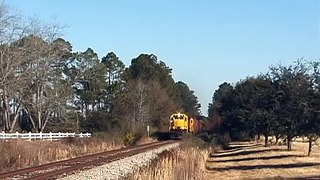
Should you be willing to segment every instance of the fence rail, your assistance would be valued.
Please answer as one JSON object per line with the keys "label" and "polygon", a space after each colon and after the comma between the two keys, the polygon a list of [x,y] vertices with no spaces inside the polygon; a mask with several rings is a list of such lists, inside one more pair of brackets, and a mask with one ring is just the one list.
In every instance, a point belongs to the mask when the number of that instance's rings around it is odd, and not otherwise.
{"label": "fence rail", "polygon": [[20,132],[13,133],[9,133],[1,132],[0,135],[0,139],[27,139],[31,140],[42,139],[46,139],[50,140],[66,138],[71,137],[78,137],[82,138],[87,137],[91,137],[91,133],[78,133],[80,134],[72,133],[60,133],[62,132],[55,133],[49,132],[51,133],[30,133],[32,132],[26,133],[18,133]]}

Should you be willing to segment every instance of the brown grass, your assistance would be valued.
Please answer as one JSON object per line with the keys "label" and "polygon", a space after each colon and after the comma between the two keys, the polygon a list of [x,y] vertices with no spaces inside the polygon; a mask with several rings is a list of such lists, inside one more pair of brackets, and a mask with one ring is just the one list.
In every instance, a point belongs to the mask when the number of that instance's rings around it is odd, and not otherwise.
{"label": "brown grass", "polygon": [[46,163],[75,157],[87,154],[95,153],[113,149],[120,147],[119,143],[113,140],[104,140],[100,138],[86,138],[80,139],[76,138],[67,139],[56,141],[32,141],[20,140],[0,141],[0,172],[5,171],[12,170],[25,167],[37,165]]}
{"label": "brown grass", "polygon": [[147,137],[143,137],[139,140],[138,141],[136,144],[137,145],[146,144],[150,143],[157,142],[157,140],[153,138]]}
{"label": "brown grass", "polygon": [[229,150],[222,151],[211,154],[207,161],[207,167],[209,175],[209,179],[273,179],[316,178],[320,178],[320,147],[315,145],[310,157],[307,156],[308,143],[294,142],[293,145],[293,151],[286,151],[286,146],[276,146],[266,147],[252,143],[233,143]]}
{"label": "brown grass", "polygon": [[138,170],[128,177],[128,179],[135,180],[169,180],[202,179],[207,179],[205,176],[205,165],[206,159],[209,153],[209,150],[200,149],[196,148],[183,149],[183,150],[179,148],[173,151],[169,152],[162,153],[159,159],[155,161],[147,167],[142,168]]}

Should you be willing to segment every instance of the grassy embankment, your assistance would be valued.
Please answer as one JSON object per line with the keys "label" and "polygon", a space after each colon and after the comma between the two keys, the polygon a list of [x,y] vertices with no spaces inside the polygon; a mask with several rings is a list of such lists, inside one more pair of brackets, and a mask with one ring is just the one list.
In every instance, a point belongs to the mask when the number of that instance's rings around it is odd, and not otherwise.
{"label": "grassy embankment", "polygon": [[133,174],[129,176],[129,179],[134,180],[152,179],[159,180],[171,179],[175,180],[196,179],[283,179],[302,179],[309,178],[320,179],[320,146],[314,145],[313,150],[310,157],[307,156],[308,142],[293,142],[293,151],[287,151],[285,145],[273,145],[265,148],[262,143],[250,142],[232,142],[227,150],[223,150],[216,148],[213,152],[207,148],[198,148],[193,145],[183,145],[186,146],[173,151],[164,153],[155,161],[146,167],[141,168]]}
{"label": "grassy embankment", "polygon": [[20,140],[0,141],[0,172],[7,171],[30,166],[38,165],[59,160],[67,159],[87,154],[95,153],[118,148],[122,146],[121,140],[117,139],[117,137],[112,138],[102,137],[93,137],[89,138],[71,138],[63,140],[49,141],[44,141],[38,140],[34,141]]}
{"label": "grassy embankment", "polygon": [[144,180],[148,179],[159,180],[164,180],[171,179],[169,180],[192,179],[207,179],[205,166],[208,155],[210,151],[209,147],[204,147],[202,142],[198,139],[194,139],[190,137],[183,141],[180,147],[172,151],[168,152],[168,151],[164,152],[154,161],[146,167],[139,168],[132,174],[124,179],[137,180]]}

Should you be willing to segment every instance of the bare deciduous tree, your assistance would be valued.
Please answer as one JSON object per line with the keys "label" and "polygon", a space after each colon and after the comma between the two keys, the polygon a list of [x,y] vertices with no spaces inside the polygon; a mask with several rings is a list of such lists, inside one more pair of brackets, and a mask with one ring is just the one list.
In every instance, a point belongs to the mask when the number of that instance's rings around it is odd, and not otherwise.
{"label": "bare deciduous tree", "polygon": [[146,82],[140,78],[138,79],[134,79],[130,80],[127,84],[127,91],[128,89],[127,97],[129,101],[128,104],[128,114],[127,119],[130,126],[131,124],[131,128],[134,128],[134,125],[139,124],[145,123],[149,122],[151,115],[150,113],[151,109],[151,101],[150,90],[151,88],[150,83]]}
{"label": "bare deciduous tree", "polygon": [[[53,77],[57,75],[57,64],[59,64],[64,50],[69,48],[52,41],[58,36],[62,26],[56,25],[47,25],[36,19],[27,19],[11,10],[2,3],[0,6],[0,96],[1,118],[4,125],[3,128],[6,131],[13,131],[21,110],[23,109],[27,111],[31,120],[33,127],[39,131],[43,131],[48,118],[53,112],[47,112],[43,107],[45,103],[44,99],[51,101],[53,98],[48,95],[59,95],[56,93],[45,93],[45,91],[53,90],[53,84],[61,84],[53,81],[58,79]],[[36,117],[38,126],[37,128],[34,119]],[[31,108],[37,109],[31,114]],[[44,114],[46,118],[41,118]],[[61,77],[62,72],[59,72]],[[14,116],[12,121],[12,116]]]}
{"label": "bare deciduous tree", "polygon": [[165,124],[169,115],[176,110],[175,105],[168,93],[168,91],[160,85],[158,81],[154,80],[144,80],[141,78],[136,79],[132,79],[127,82],[127,97],[128,101],[127,108],[128,106],[127,113],[127,121],[129,125],[131,125],[130,129],[134,129],[136,126],[140,126],[145,124],[149,124],[158,127],[165,126]]}
{"label": "bare deciduous tree", "polygon": [[72,90],[70,84],[66,81],[64,81],[62,69],[60,66],[63,61],[62,55],[64,50],[68,48],[68,44],[57,41],[52,42],[48,42],[38,37],[33,36],[29,36],[22,40],[20,45],[26,50],[32,52],[29,56],[24,56],[28,60],[27,65],[28,69],[22,73],[27,77],[26,79],[22,93],[24,96],[20,99],[25,109],[28,114],[34,128],[38,131],[43,131],[49,119],[52,115],[62,111],[56,111],[65,105],[65,101],[72,96],[71,95]]}

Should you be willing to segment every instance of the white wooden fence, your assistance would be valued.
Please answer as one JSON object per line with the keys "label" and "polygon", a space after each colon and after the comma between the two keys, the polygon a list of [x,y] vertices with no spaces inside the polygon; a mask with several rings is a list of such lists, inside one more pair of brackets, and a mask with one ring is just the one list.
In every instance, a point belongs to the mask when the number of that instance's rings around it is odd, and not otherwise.
{"label": "white wooden fence", "polygon": [[87,137],[91,137],[91,133],[82,133],[78,134],[74,133],[60,133],[62,132],[55,133],[49,132],[51,133],[30,133],[32,132],[26,133],[18,133],[20,132],[12,133],[7,133],[3,132],[1,133],[0,134],[0,139],[26,139],[30,140],[43,139],[51,140],[64,138],[71,137],[81,137],[79,138]]}

